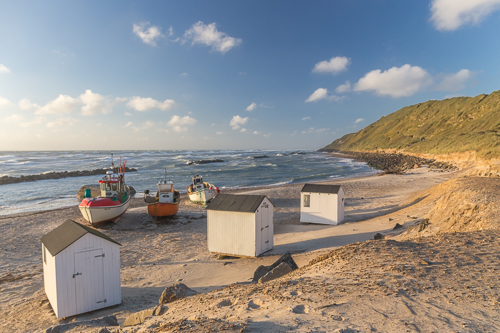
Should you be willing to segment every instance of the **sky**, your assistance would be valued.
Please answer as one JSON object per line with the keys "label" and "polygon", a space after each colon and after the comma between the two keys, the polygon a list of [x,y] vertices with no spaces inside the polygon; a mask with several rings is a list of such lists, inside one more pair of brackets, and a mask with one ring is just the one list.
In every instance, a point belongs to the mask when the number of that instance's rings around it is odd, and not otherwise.
{"label": "sky", "polygon": [[109,1],[8,1],[0,0],[0,151],[37,150],[184,150],[215,149],[318,149],[347,133],[352,133],[403,107],[434,99],[439,100],[459,96],[474,96],[500,90],[500,0],[440,0],[418,1],[385,0],[271,1],[258,0]]}

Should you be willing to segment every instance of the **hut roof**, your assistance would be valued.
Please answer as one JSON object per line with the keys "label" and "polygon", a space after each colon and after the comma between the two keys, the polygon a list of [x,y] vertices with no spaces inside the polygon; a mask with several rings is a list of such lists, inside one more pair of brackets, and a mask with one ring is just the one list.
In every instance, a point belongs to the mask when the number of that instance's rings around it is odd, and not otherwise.
{"label": "hut roof", "polygon": [[72,220],[66,220],[66,221],[50,232],[41,238],[41,241],[53,257],[86,234],[89,233],[119,245],[122,245],[109,237],[102,233],[96,230],[78,223]]}
{"label": "hut roof", "polygon": [[240,212],[247,212],[254,213],[260,205],[266,196],[262,195],[242,195],[222,194],[218,194],[212,201],[207,208],[207,210],[227,211]]}
{"label": "hut roof", "polygon": [[322,193],[333,193],[338,194],[339,191],[341,187],[341,185],[331,185],[311,184],[305,184],[302,189],[301,192]]}

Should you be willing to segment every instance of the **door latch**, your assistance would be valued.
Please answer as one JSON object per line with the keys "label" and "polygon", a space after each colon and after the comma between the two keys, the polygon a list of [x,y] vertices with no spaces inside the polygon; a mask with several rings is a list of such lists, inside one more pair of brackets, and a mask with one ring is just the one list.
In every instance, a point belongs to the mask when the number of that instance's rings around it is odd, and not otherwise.
{"label": "door latch", "polygon": [[82,274],[81,272],[78,272],[73,274],[73,278],[74,278],[79,275],[83,275]]}

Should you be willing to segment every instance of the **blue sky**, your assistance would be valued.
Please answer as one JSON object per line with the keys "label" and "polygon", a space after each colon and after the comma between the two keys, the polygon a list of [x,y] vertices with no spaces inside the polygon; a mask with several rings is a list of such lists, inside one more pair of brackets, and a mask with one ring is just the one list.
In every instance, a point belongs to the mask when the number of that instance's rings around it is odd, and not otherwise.
{"label": "blue sky", "polygon": [[373,0],[329,1],[48,1],[0,1],[0,150],[207,149],[314,149],[323,147],[344,134],[356,131],[402,107],[433,99],[478,95],[500,90],[500,77],[498,33],[500,29],[500,0],[469,0],[393,1]]}

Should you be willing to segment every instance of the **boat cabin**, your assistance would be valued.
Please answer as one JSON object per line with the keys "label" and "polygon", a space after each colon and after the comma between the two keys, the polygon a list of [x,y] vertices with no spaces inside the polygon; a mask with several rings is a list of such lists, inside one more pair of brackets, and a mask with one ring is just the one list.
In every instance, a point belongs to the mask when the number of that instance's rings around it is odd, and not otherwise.
{"label": "boat cabin", "polygon": [[110,198],[113,200],[119,200],[120,194],[125,192],[125,190],[121,175],[112,173],[114,171],[106,171],[106,175],[103,179],[99,181],[101,192],[101,197],[106,198]]}
{"label": "boat cabin", "polygon": [[159,182],[158,183],[158,199],[160,203],[172,203],[175,201],[174,194],[174,184],[172,180],[164,180]]}
{"label": "boat cabin", "polygon": [[204,184],[202,176],[198,175],[194,176],[196,177],[192,177],[192,183],[193,181],[192,190],[194,191],[201,190],[204,188]]}

